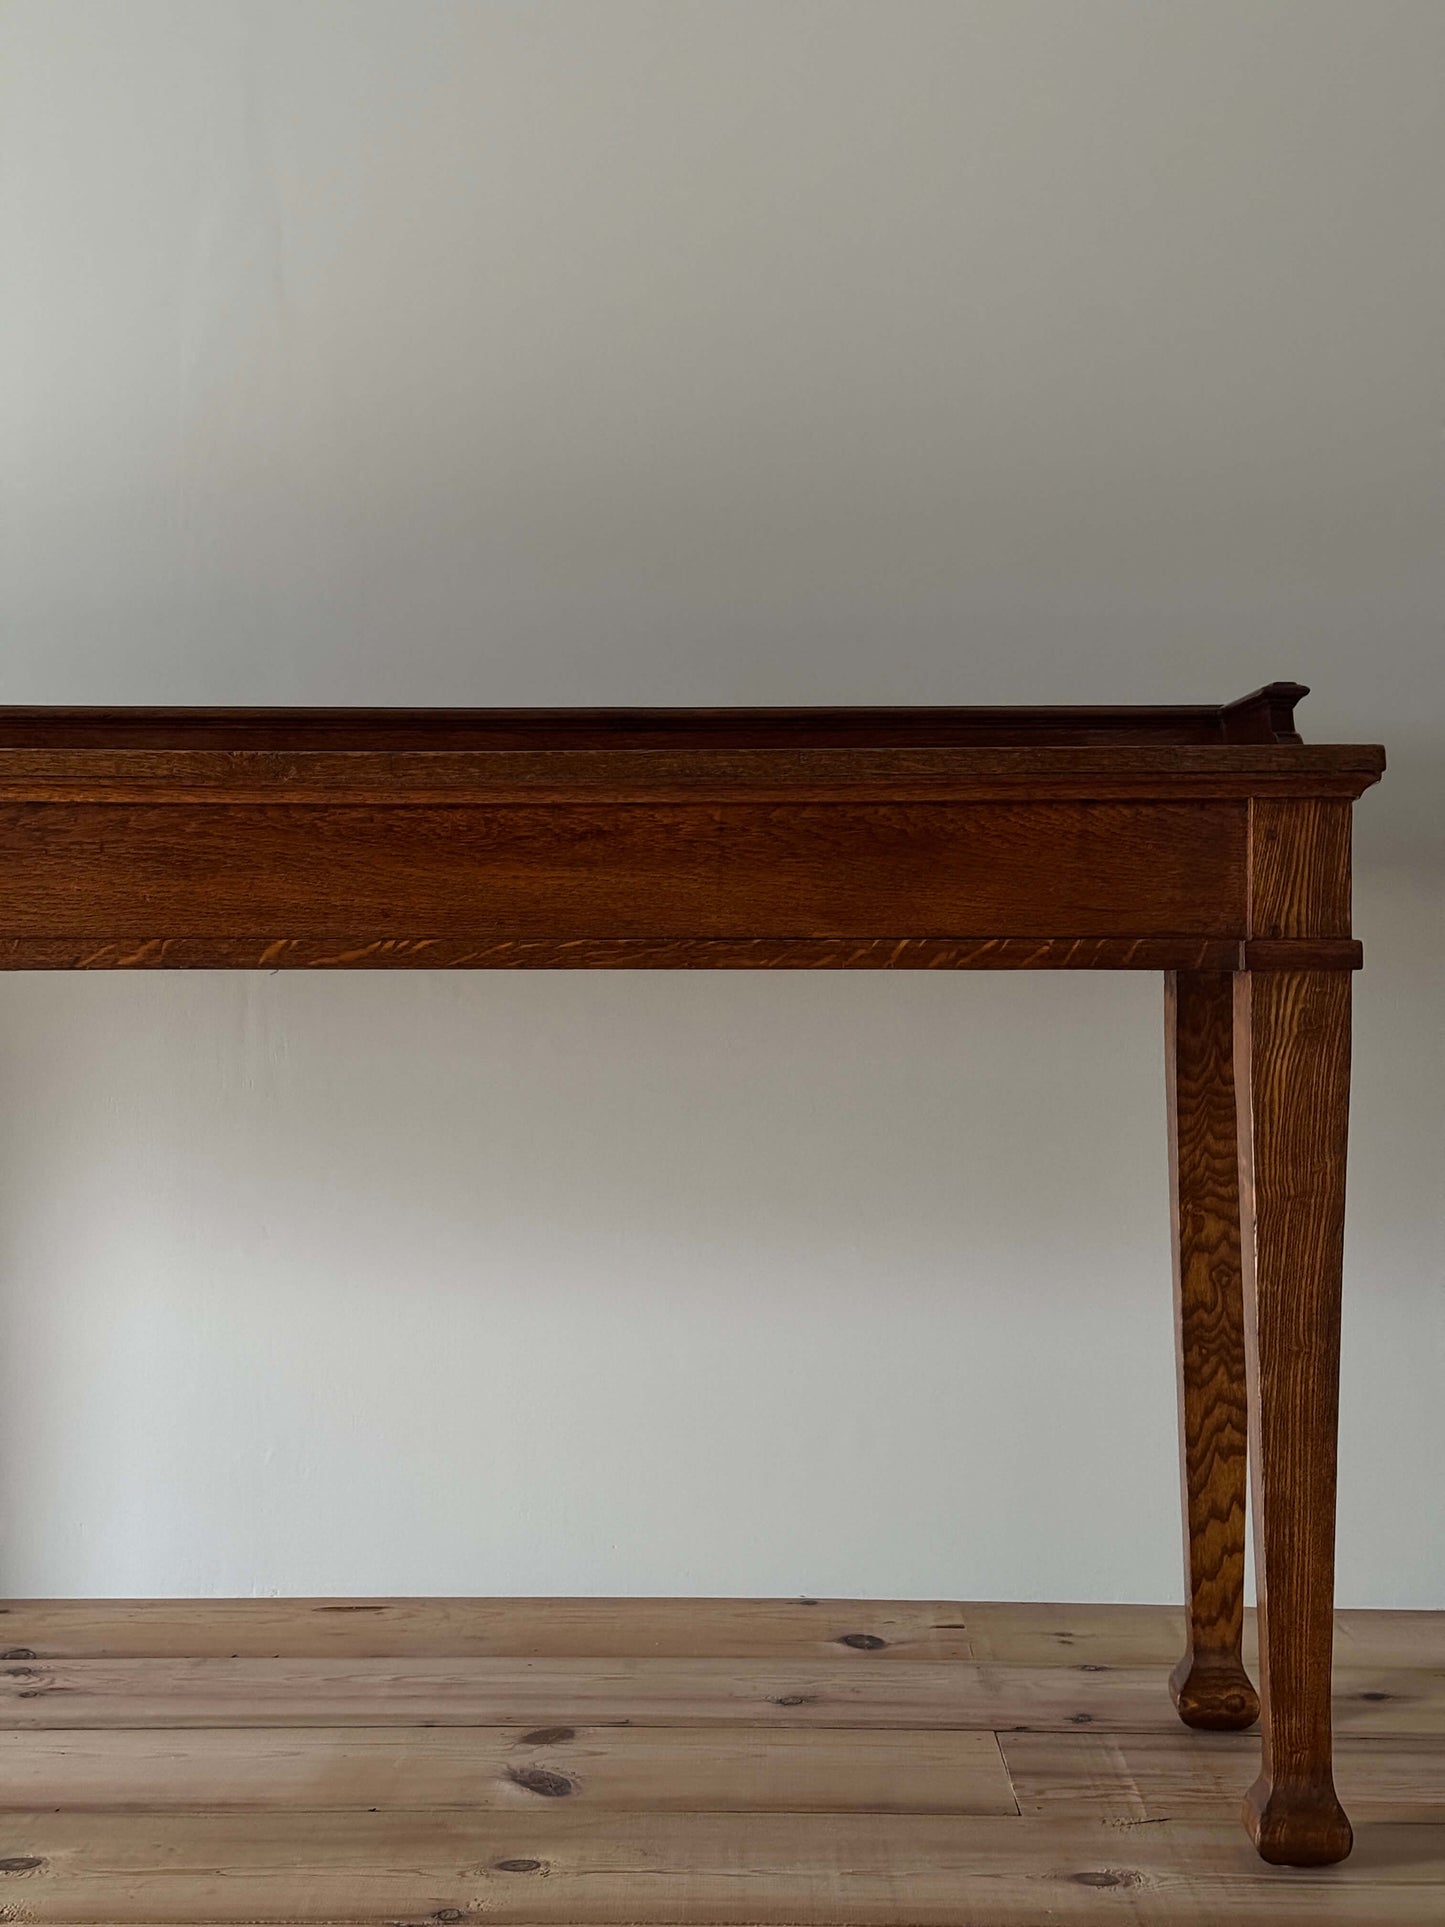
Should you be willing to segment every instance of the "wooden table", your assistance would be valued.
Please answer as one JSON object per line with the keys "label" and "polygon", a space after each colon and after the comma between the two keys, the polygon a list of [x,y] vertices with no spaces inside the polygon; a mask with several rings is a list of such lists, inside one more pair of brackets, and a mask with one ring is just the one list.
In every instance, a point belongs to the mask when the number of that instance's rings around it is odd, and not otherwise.
{"label": "wooden table", "polygon": [[[1222,708],[409,712],[0,709],[0,964],[8,968],[1129,968],[1164,972],[1189,1634],[1170,1683],[1180,1716],[1196,1728],[1244,1728],[1263,1713],[1263,1768],[1246,1801],[1246,1826],[1264,1859],[1301,1866],[1343,1859],[1352,1839],[1332,1781],[1330,1705],[1336,1434],[1350,1021],[1351,804],[1384,768],[1377,746],[1303,746],[1292,725],[1298,685],[1275,684]],[[1246,1456],[1252,1469],[1261,1660],[1258,1698],[1241,1663]]]}

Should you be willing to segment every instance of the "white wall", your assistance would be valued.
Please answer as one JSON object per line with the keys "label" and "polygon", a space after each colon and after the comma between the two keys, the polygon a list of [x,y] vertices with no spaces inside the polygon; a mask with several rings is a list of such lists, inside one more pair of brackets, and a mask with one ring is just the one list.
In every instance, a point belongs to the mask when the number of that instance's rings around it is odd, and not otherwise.
{"label": "white wall", "polygon": [[[1311,681],[1309,737],[1386,741],[1393,767],[1359,810],[1359,982],[1339,1584],[1346,1603],[1443,1606],[1445,1056],[1441,447],[1445,10],[1436,0],[239,0],[11,0],[5,8],[4,702],[700,703],[1219,700],[1275,676]],[[1158,981],[1149,977],[434,976],[10,978],[0,985],[0,1589],[11,1592],[681,1591],[1169,1598],[1179,1594]]]}

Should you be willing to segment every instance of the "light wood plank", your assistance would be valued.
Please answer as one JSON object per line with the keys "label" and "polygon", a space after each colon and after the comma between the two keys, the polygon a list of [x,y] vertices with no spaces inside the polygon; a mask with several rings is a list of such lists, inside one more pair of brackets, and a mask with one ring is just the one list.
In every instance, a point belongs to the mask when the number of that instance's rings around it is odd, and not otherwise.
{"label": "light wood plank", "polygon": [[[1030,1730],[1089,1726],[1151,1731],[1171,1717],[1158,1667],[980,1665],[973,1662],[894,1664],[864,1657],[855,1662],[712,1660],[89,1660],[13,1662],[0,1666],[0,1728],[443,1725],[590,1725],[621,1721],[640,1726],[673,1726],[717,1722],[774,1726],[959,1727]],[[1421,1668],[1392,1673],[1343,1669],[1336,1678],[1336,1730],[1400,1733],[1445,1733],[1445,1674]]]}
{"label": "light wood plank", "polygon": [[1039,1923],[1153,1918],[1181,1927],[1310,1920],[1364,1927],[1419,1927],[1437,1909],[1445,1829],[1427,1826],[1364,1828],[1355,1858],[1337,1870],[1275,1874],[1262,1870],[1233,1823],[1124,1826],[1093,1821],[883,1816],[728,1815],[630,1816],[557,1812],[469,1817],[428,1813],[178,1813],[10,1813],[0,1829],[0,1899],[14,1917],[36,1924],[310,1922],[485,1921],[504,1927],[683,1922],[699,1927],[788,1922],[825,1927],[1039,1927]]}
{"label": "light wood plank", "polygon": [[0,1807],[190,1807],[232,1805],[289,1809],[464,1808],[512,1810],[549,1802],[610,1810],[673,1811],[895,1812],[1012,1815],[1018,1810],[996,1738],[991,1732],[959,1731],[717,1728],[648,1729],[555,1727],[538,1729],[348,1729],[0,1732]]}
{"label": "light wood plank", "polygon": [[1102,1663],[1108,1665],[1160,1665],[1167,1671],[1184,1651],[1184,1609],[1177,1605],[1099,1605],[1035,1602],[976,1602],[960,1608],[976,1660],[1018,1665]]}
{"label": "light wood plank", "polygon": [[[488,1922],[493,1927],[645,1926],[1028,1927],[1118,1917],[1145,1927],[1212,1927],[1309,1919],[1361,1927],[1419,1927],[1445,1912],[1445,1727],[1434,1615],[1340,1615],[1336,1710],[1338,1777],[1361,1828],[1348,1864],[1310,1875],[1261,1867],[1235,1824],[1239,1795],[1257,1760],[1255,1735],[1191,1735],[1173,1721],[1162,1682],[1182,1624],[1177,1609],[901,1607],[942,1618],[938,1634],[1033,1657],[1019,1665],[794,1642],[760,1656],[364,1656],[347,1652],[352,1614],[321,1614],[340,1642],[317,1658],[185,1658],[185,1602],[164,1603],[163,1631],[183,1644],[170,1658],[0,1661],[0,1918],[54,1927],[224,1927],[243,1921],[338,1927]],[[478,1602],[399,1601],[386,1641],[479,1636]],[[796,1602],[724,1602],[738,1644],[792,1634]],[[253,1604],[269,1616],[265,1630],[318,1641],[294,1602],[219,1602],[242,1637]],[[578,1601],[570,1628],[542,1606],[543,1638],[606,1638],[611,1602]],[[688,1601],[666,1606],[644,1636],[689,1646]],[[609,1637],[633,1639],[660,1602],[627,1602]],[[123,1639],[147,1640],[146,1608],[126,1605]],[[1015,1818],[999,1747],[1006,1748],[1026,1813]],[[529,1637],[522,1617],[502,1635]]]}
{"label": "light wood plank", "polygon": [[[961,1607],[976,1660],[1028,1665],[1099,1663],[1109,1665],[1160,1665],[1167,1672],[1183,1654],[1185,1637],[1183,1607],[1176,1605],[1025,1603],[984,1602]],[[1256,1614],[1252,1607],[1245,1613],[1244,1652],[1247,1667],[1255,1668],[1258,1656]],[[1367,1637],[1352,1649],[1356,1664],[1374,1663]]]}
{"label": "light wood plank", "polygon": [[519,1658],[816,1658],[965,1659],[973,1656],[962,1604],[947,1602],[659,1598],[458,1598],[167,1600],[12,1600],[0,1602],[0,1653],[47,1658],[251,1657],[258,1658],[514,1657]]}
{"label": "light wood plank", "polygon": [[995,1727],[1003,1722],[1066,1724],[1079,1718],[1109,1724],[1151,1724],[1158,1716],[1159,1678],[1154,1672],[982,1668],[971,1662],[896,1664],[851,1654],[848,1660],[562,1659],[295,1659],[265,1660],[190,1659],[21,1661],[0,1665],[0,1728],[415,1725],[590,1726],[607,1723],[668,1727],[717,1722],[782,1727]]}
{"label": "light wood plank", "polygon": [[[1195,1734],[1182,1728],[1154,1733],[1008,1733],[999,1737],[1021,1810],[1030,1815],[1111,1816],[1135,1820],[1210,1819],[1232,1812],[1259,1769],[1259,1736],[1245,1733]],[[1445,1736],[1349,1735],[1337,1740],[1334,1751],[1335,1777],[1342,1798],[1355,1821],[1445,1824]]]}
{"label": "light wood plank", "polygon": [[1336,1613],[1335,1663],[1361,1667],[1445,1669],[1445,1611],[1364,1610],[1352,1609]]}
{"label": "light wood plank", "polygon": [[[460,1598],[276,1599],[229,1600],[13,1600],[0,1602],[0,1654],[48,1658],[281,1657],[759,1658],[881,1656],[897,1659],[973,1659],[1030,1665],[1096,1663],[1171,1666],[1182,1651],[1183,1619],[1180,1606],[980,1602],[634,1598]],[[1445,1612],[1345,1610],[1336,1614],[1336,1660],[1353,1666],[1445,1668]],[[1253,1609],[1246,1614],[1246,1655],[1252,1664],[1258,1656]]]}
{"label": "light wood plank", "polygon": [[[957,1608],[977,1660],[1026,1665],[1096,1663],[1115,1665],[1173,1665],[1183,1651],[1184,1627],[1182,1606],[975,1602]],[[1344,1609],[1335,1614],[1334,1662],[1341,1667],[1445,1669],[1445,1611]],[[1257,1615],[1251,1606],[1245,1613],[1244,1654],[1247,1667],[1258,1677]]]}

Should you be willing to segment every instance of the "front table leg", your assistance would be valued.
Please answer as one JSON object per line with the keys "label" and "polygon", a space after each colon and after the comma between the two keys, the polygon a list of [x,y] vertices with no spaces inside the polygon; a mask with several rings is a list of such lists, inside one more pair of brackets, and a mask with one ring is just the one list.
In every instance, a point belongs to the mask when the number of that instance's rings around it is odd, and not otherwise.
{"label": "front table leg", "polygon": [[1255,1543],[1263,1730],[1262,1771],[1245,1800],[1244,1822],[1262,1858],[1278,1864],[1313,1865],[1341,1861],[1350,1851],[1353,1836],[1332,1781],[1331,1684],[1340,1322],[1350,1041],[1350,976],[1345,970],[1242,973],[1235,980],[1235,1079],[1238,1109],[1250,1467]]}

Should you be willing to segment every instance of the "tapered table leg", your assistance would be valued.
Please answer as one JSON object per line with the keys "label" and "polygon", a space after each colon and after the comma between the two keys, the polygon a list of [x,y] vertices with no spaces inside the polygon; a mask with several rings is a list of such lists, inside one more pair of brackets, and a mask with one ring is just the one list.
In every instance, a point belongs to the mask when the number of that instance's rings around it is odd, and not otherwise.
{"label": "tapered table leg", "polygon": [[1246,1485],[1246,1410],[1238,1162],[1233,1057],[1233,975],[1225,972],[1172,973],[1165,978],[1166,1042],[1187,1627],[1185,1652],[1169,1681],[1180,1718],[1193,1728],[1245,1729],[1259,1717],[1259,1699],[1242,1663]]}
{"label": "tapered table leg", "polygon": [[1240,1185],[1246,1232],[1243,1244],[1246,1347],[1263,1720],[1263,1767],[1245,1802],[1245,1823],[1264,1860],[1308,1866],[1342,1860],[1353,1838],[1332,1781],[1331,1686],[1339,1354],[1350,1038],[1350,976],[1341,970],[1240,974],[1235,991],[1236,1086],[1240,1102]]}

